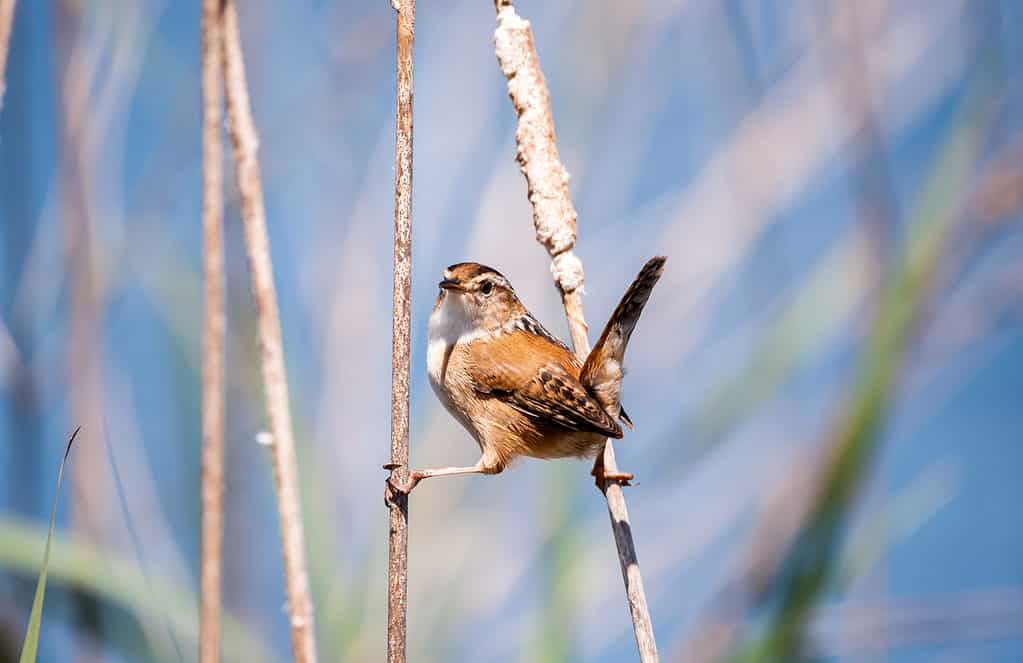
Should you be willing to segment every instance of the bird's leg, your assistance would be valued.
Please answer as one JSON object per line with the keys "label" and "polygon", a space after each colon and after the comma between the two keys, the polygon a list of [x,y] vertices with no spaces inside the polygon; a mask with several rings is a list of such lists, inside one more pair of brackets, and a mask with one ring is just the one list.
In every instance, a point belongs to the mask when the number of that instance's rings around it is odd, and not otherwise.
{"label": "bird's leg", "polygon": [[443,476],[449,476],[476,473],[486,473],[481,464],[477,463],[476,465],[465,467],[449,467],[420,470],[414,470],[410,472],[410,480],[409,491],[422,480],[427,478]]}
{"label": "bird's leg", "polygon": [[605,467],[603,457],[603,449],[595,458],[593,469],[591,471],[591,475],[595,477],[595,483],[599,489],[603,490],[603,484],[611,482],[618,482],[624,486],[629,486],[634,478],[633,473],[619,472],[608,472]]}
{"label": "bird's leg", "polygon": [[[387,479],[388,486],[395,492],[408,495],[417,484],[424,479],[433,477],[458,475],[476,473],[490,473],[485,469],[482,460],[473,466],[461,467],[452,467],[436,468],[421,470],[411,470],[409,473],[409,480],[407,485],[403,487],[396,485],[392,478]],[[393,470],[396,466],[392,464],[383,465],[384,469]]]}

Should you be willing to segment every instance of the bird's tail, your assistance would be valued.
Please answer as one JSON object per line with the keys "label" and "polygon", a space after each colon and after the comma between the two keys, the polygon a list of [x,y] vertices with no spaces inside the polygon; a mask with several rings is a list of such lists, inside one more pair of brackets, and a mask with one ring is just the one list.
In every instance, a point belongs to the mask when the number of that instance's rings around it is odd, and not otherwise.
{"label": "bird's tail", "polygon": [[598,340],[584,363],[580,376],[580,382],[587,388],[610,415],[620,418],[631,428],[631,422],[621,406],[620,395],[624,354],[631,335],[654,286],[662,275],[666,258],[660,256],[649,259],[626,292],[611,316]]}

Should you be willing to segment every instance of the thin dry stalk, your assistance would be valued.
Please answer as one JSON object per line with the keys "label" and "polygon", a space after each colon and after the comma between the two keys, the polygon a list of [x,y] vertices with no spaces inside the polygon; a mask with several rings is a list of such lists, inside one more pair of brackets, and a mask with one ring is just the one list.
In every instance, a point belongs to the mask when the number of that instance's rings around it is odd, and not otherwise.
{"label": "thin dry stalk", "polygon": [[223,77],[220,0],[203,0],[202,9],[203,176],[204,293],[205,297],[202,373],[202,434],[203,438],[201,492],[202,507],[201,524],[200,632],[199,663],[217,663],[220,653],[221,589],[224,471],[223,467],[224,351],[225,316],[224,309],[223,239],[222,106],[222,81]]}
{"label": "thin dry stalk", "polygon": [[[413,92],[414,0],[393,0],[396,13],[397,60],[396,69],[396,97],[395,198],[393,290],[391,456],[392,479],[400,485],[408,484],[409,431],[410,333],[411,243]],[[387,663],[404,663],[406,656],[408,506],[407,494],[389,494],[388,630]]]}
{"label": "thin dry stalk", "polygon": [[16,0],[0,0],[0,109],[2,106],[5,90],[5,75],[6,65],[15,11]]}
{"label": "thin dry stalk", "polygon": [[[549,94],[539,62],[529,22],[518,16],[510,0],[495,0],[498,27],[495,32],[495,50],[502,72],[508,80],[509,95],[518,116],[516,157],[526,178],[537,240],[546,248],[552,259],[551,271],[562,297],[575,352],[583,361],[590,350],[581,297],[584,280],[582,263],[573,251],[576,238],[576,214],[568,189],[568,174],[559,159]],[[659,660],[622,486],[617,482],[601,482],[600,487],[606,499],[626,590],[628,603],[641,662],[648,663]],[[608,440],[605,445],[603,463],[608,472],[618,472],[612,443]]]}
{"label": "thin dry stalk", "polygon": [[266,226],[260,170],[257,154],[258,140],[250,106],[235,3],[231,0],[225,0],[222,11],[224,83],[229,132],[233,150],[247,252],[257,310],[259,336],[266,405],[272,442],[273,473],[277,492],[289,619],[294,660],[300,663],[312,663],[317,660],[314,632],[313,607],[310,595],[298,485],[297,464],[282,346],[281,333]]}
{"label": "thin dry stalk", "polygon": [[[105,296],[104,281],[97,277],[96,256],[102,253],[96,238],[96,185],[97,171],[94,167],[95,145],[101,133],[102,118],[87,90],[100,76],[94,67],[81,67],[75,58],[83,19],[74,9],[60,3],[56,16],[58,60],[61,64],[61,151],[62,222],[64,229],[64,252],[69,274],[67,304],[66,364],[71,420],[81,424],[98,439],[106,439],[106,419],[103,413],[107,391],[103,384],[103,352],[101,314]],[[71,467],[73,499],[70,507],[72,524],[78,534],[84,534],[99,543],[115,535],[111,466],[101,454],[87,454]],[[83,649],[76,658],[87,659],[91,652]]]}

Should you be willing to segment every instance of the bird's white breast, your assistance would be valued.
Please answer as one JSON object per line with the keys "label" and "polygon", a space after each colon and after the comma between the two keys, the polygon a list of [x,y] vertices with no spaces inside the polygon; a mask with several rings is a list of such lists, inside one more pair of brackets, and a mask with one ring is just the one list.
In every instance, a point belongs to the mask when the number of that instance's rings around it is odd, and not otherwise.
{"label": "bird's white breast", "polygon": [[451,410],[451,401],[444,386],[446,366],[449,356],[455,345],[472,340],[480,335],[465,309],[460,295],[452,293],[445,293],[431,315],[429,321],[428,349],[427,354],[428,373],[432,387],[446,407]]}

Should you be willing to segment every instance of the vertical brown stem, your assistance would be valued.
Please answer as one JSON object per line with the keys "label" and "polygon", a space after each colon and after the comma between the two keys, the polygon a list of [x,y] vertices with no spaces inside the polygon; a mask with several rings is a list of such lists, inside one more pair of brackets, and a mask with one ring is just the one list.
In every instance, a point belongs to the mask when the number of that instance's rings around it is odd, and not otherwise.
{"label": "vertical brown stem", "polygon": [[16,0],[0,0],[0,109],[2,106],[5,90],[5,76],[6,64],[15,12]]}
{"label": "vertical brown stem", "polygon": [[[396,116],[394,254],[393,281],[391,458],[393,479],[405,486],[408,480],[410,347],[410,320],[413,123],[413,88],[414,0],[393,0],[396,11],[397,62],[396,67]],[[405,663],[406,652],[408,503],[406,494],[398,494],[389,499],[388,630],[387,663]]]}
{"label": "vertical brown stem", "polygon": [[220,0],[202,0],[202,83],[203,115],[203,204],[202,215],[204,246],[204,288],[205,300],[202,372],[202,433],[203,439],[201,493],[202,506],[201,525],[200,634],[199,663],[217,663],[220,655],[220,631],[224,472],[223,467],[224,332],[225,328],[222,219],[223,215],[222,130],[222,60]]}
{"label": "vertical brown stem", "polygon": [[[508,80],[509,95],[518,116],[516,157],[526,178],[537,240],[546,248],[552,260],[551,270],[562,297],[575,352],[584,361],[590,350],[581,297],[584,280],[583,266],[573,250],[576,239],[576,214],[568,189],[568,174],[559,159],[549,94],[536,51],[530,23],[518,16],[510,0],[495,0],[498,27],[495,32],[495,51],[503,73]],[[601,482],[600,487],[606,499],[641,662],[648,663],[659,661],[622,486],[616,482]],[[612,444],[608,439],[603,454],[603,465],[609,473],[618,472]]]}
{"label": "vertical brown stem", "polygon": [[315,643],[312,601],[310,595],[298,485],[298,475],[278,310],[266,226],[260,170],[257,154],[258,138],[251,112],[235,5],[232,0],[225,0],[223,8],[223,47],[224,89],[242,213],[243,226],[257,314],[265,398],[271,436],[274,479],[277,490],[285,578],[293,656],[298,663],[312,663],[317,660]]}

